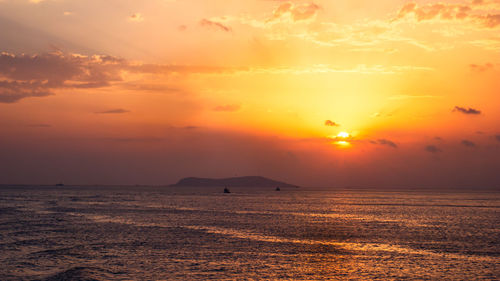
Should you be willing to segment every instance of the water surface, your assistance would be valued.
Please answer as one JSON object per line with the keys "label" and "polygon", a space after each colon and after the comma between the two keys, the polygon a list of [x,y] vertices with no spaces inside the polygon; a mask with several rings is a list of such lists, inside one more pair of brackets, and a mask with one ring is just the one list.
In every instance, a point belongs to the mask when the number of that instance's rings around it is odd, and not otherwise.
{"label": "water surface", "polygon": [[232,189],[232,194],[222,194],[222,188],[119,187],[84,187],[2,186],[0,192],[0,280],[129,280],[133,279],[200,280],[238,280],[267,279],[314,280],[383,279],[496,280],[500,278],[500,192],[483,190],[438,191],[428,190],[343,190],[339,189],[283,188],[280,192],[264,188],[246,188]]}

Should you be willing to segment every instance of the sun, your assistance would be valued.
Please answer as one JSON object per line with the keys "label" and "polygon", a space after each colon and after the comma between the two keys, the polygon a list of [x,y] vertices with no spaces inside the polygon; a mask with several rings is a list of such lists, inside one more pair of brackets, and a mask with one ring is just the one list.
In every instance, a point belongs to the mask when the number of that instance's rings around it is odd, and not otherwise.
{"label": "sun", "polygon": [[340,132],[335,136],[331,138],[334,140],[334,144],[335,144],[340,147],[346,148],[351,146],[350,139],[351,139],[351,135],[348,133],[344,131]]}
{"label": "sun", "polygon": [[351,146],[351,143],[347,141],[336,141],[335,144],[341,147],[347,147]]}
{"label": "sun", "polygon": [[339,132],[337,136],[338,138],[342,138],[344,139],[349,138],[350,134],[346,132],[341,132],[340,133]]}

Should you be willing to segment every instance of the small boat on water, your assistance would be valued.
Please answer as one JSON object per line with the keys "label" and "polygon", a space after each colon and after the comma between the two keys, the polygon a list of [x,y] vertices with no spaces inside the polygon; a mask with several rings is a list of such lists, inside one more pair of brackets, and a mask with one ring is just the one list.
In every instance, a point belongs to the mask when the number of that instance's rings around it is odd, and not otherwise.
{"label": "small boat on water", "polygon": [[64,186],[64,184],[62,183],[58,183],[54,186],[62,187],[60,186]]}
{"label": "small boat on water", "polygon": [[281,190],[280,187],[276,187],[275,191],[280,191]]}
{"label": "small boat on water", "polygon": [[227,187],[224,188],[224,193],[231,193]]}

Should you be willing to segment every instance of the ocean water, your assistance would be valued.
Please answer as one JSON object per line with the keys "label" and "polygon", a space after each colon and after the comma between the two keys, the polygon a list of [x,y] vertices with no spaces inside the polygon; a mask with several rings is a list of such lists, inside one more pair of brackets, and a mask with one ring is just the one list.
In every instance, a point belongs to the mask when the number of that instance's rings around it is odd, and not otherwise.
{"label": "ocean water", "polygon": [[425,279],[432,280],[500,280],[500,191],[362,190],[283,188],[280,192],[264,188],[233,188],[231,194],[223,194],[221,188],[119,187],[84,187],[2,186],[0,190],[0,280],[321,280]]}

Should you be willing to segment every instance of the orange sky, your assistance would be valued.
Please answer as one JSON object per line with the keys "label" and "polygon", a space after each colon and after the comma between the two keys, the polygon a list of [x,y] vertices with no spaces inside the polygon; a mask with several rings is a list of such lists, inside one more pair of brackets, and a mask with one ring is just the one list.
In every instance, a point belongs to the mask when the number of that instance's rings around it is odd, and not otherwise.
{"label": "orange sky", "polygon": [[[500,0],[446,1],[354,0],[348,1],[194,0],[108,1],[80,0],[0,0],[0,158],[0,183],[52,183],[60,181],[87,184],[168,184],[186,176],[222,177],[240,175],[262,175],[303,185],[342,186],[484,186],[499,187],[500,143]],[[343,131],[348,137],[337,137]]]}

